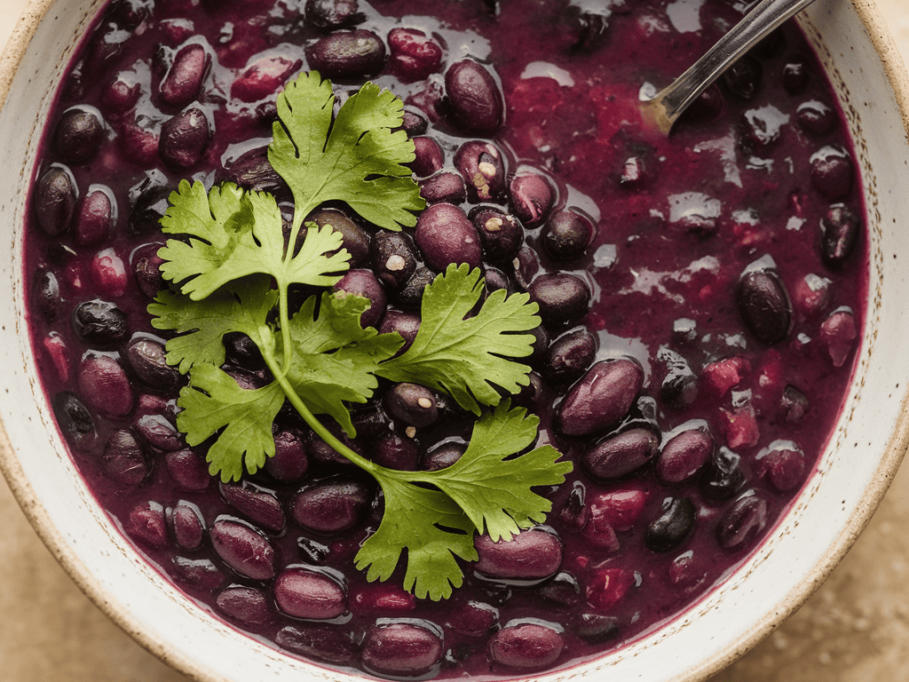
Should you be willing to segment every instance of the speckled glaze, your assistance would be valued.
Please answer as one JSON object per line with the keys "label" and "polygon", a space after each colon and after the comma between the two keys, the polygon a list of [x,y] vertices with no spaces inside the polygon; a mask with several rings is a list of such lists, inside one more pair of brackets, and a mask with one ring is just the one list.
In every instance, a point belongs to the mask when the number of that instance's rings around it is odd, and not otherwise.
{"label": "speckled glaze", "polygon": [[[909,237],[899,220],[909,213],[909,195],[900,188],[909,173],[909,100],[905,71],[874,7],[864,0],[831,0],[812,6],[801,22],[830,76],[850,126],[862,171],[869,233],[870,283],[861,359],[841,419],[816,472],[788,514],[746,564],[708,597],[666,626],[617,653],[585,665],[532,679],[620,679],[624,681],[702,680],[747,651],[799,606],[819,585],[852,544],[888,488],[909,442],[909,363],[905,362],[901,344],[909,324],[909,309],[903,304],[909,285],[903,261],[909,257]],[[0,263],[0,279],[11,294],[0,308],[0,361],[6,369],[0,392],[0,465],[28,517],[52,552],[101,608],[150,651],[195,679],[217,681],[352,678],[287,656],[236,631],[194,607],[134,551],[86,489],[56,432],[45,396],[36,380],[25,324],[21,269],[23,210],[45,116],[76,41],[104,0],[33,0],[0,61],[0,167],[6,168],[6,182],[0,186],[0,212],[9,256]]]}

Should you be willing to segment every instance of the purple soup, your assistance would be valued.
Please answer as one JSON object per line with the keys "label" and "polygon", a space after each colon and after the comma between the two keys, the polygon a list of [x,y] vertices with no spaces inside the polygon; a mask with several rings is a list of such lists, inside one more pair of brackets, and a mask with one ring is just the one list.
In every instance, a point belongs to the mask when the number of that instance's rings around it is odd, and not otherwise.
{"label": "purple soup", "polygon": [[[144,556],[199,606],[251,636],[321,665],[388,678],[512,677],[565,668],[612,652],[678,616],[740,566],[785,513],[814,469],[837,419],[853,372],[868,286],[860,173],[836,97],[802,33],[790,22],[757,46],[697,100],[666,139],[639,119],[639,97],[667,84],[741,18],[741,3],[608,0],[114,0],[99,16],[66,75],[48,123],[33,185],[25,248],[30,328],[42,384],[73,457],[93,495]],[[420,599],[404,589],[404,561],[387,582],[369,582],[353,559],[383,517],[383,497],[375,482],[335,452],[285,403],[274,422],[275,456],[258,472],[228,484],[209,473],[209,440],[191,448],[177,426],[178,396],[187,379],[165,359],[165,344],[177,335],[153,329],[147,307],[162,288],[162,218],[181,180],[199,180],[207,189],[227,181],[276,196],[287,220],[294,198],[265,155],[285,83],[309,70],[330,79],[341,103],[370,79],[405,102],[403,129],[414,143],[413,176],[427,205],[401,233],[378,229],[339,201],[320,206],[308,219],[342,232],[352,268],[334,288],[369,298],[361,323],[413,341],[419,328],[423,290],[451,262],[482,268],[486,292],[526,293],[540,307],[528,386],[512,399],[541,418],[538,445],[552,444],[574,468],[563,484],[535,491],[553,503],[545,523],[502,543],[476,535],[477,562],[460,562],[466,579],[448,600]],[[382,381],[370,402],[349,406],[358,437],[344,442],[363,457],[393,469],[439,471],[459,460],[468,445],[473,417],[446,395],[420,384]],[[257,346],[240,333],[224,337],[226,371],[245,390],[272,380]]]}

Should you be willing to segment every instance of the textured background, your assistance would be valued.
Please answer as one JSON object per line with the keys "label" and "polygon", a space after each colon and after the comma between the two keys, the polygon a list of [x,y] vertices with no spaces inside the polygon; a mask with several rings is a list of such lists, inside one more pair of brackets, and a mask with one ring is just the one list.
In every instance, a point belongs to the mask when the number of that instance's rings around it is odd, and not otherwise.
{"label": "textured background", "polygon": [[[710,682],[856,682],[909,679],[909,536],[902,530],[909,526],[909,468],[904,467],[872,522],[848,556],[819,591],[797,613],[752,652]],[[185,682],[189,680],[154,659],[110,622],[74,585],[34,534],[4,482],[0,478],[0,575],[3,581],[0,590],[0,678],[7,682]],[[909,0],[878,0],[883,14],[909,63]],[[0,45],[4,45],[27,0],[0,0]]]}

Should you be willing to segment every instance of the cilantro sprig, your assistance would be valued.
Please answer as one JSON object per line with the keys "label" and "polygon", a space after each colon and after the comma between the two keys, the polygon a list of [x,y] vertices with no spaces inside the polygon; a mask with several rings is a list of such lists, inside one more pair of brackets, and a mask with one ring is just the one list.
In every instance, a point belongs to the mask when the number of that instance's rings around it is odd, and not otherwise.
{"label": "cilantro sprig", "polygon": [[[330,287],[351,267],[339,232],[308,222],[301,248],[293,248],[307,215],[325,201],[341,201],[377,227],[394,231],[416,223],[415,213],[426,206],[405,164],[414,159],[414,145],[400,128],[404,109],[400,99],[367,83],[334,114],[331,84],[314,72],[302,75],[280,94],[269,159],[294,193],[295,211],[289,238],[285,235],[276,199],[270,194],[245,191],[229,182],[208,190],[200,183],[181,182],[161,225],[166,234],[178,236],[160,250],[163,277],[174,285],[149,305],[153,327],[178,333],[167,344],[167,361],[190,377],[180,394],[177,424],[191,447],[207,443],[210,472],[227,482],[257,471],[276,450],[271,427],[286,399],[324,442],[376,479],[384,494],[384,514],[378,530],[365,541],[354,562],[372,580],[387,580],[406,553],[405,587],[420,597],[443,599],[464,582],[460,561],[477,560],[472,537],[479,531],[501,541],[544,520],[552,505],[532,488],[557,485],[572,468],[551,445],[524,452],[537,438],[539,420],[501,396],[527,386],[529,367],[516,360],[531,355],[532,331],[540,321],[527,295],[493,291],[480,306],[483,283],[479,270],[452,265],[425,288],[421,327],[411,348],[399,355],[403,337],[362,327],[359,319],[368,306],[366,299],[327,292],[309,297],[298,310],[290,310],[288,289],[295,284]],[[380,378],[418,383],[451,396],[459,406],[477,416],[468,448],[456,464],[436,472],[407,472],[381,467],[345,446],[316,415],[326,415],[355,437],[349,406],[372,399]],[[273,379],[260,389],[245,390],[221,368],[225,361],[224,335],[236,332],[246,334],[258,347]]]}

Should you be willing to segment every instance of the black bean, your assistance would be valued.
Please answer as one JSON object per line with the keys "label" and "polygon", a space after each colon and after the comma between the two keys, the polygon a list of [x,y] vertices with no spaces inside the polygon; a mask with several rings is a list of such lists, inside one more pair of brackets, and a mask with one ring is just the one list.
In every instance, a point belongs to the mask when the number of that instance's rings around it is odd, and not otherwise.
{"label": "black bean", "polygon": [[796,118],[799,127],[805,132],[815,136],[822,136],[830,132],[836,127],[837,121],[836,115],[832,109],[823,103],[818,101],[809,101],[800,105],[797,111]]}
{"label": "black bean", "polygon": [[462,129],[471,132],[491,134],[497,131],[503,124],[505,115],[504,98],[496,80],[485,67],[470,59],[464,59],[451,65],[445,75],[445,86],[451,110],[451,118]]}
{"label": "black bean", "polygon": [[582,436],[607,430],[628,413],[643,384],[644,374],[640,365],[630,359],[619,359],[596,363],[579,382],[575,384],[559,406],[556,422],[560,431],[568,436]]}
{"label": "black bean", "polygon": [[134,425],[137,434],[141,437],[143,441],[156,450],[163,452],[175,452],[185,447],[181,434],[167,418],[159,414],[145,414],[138,418]]}
{"label": "black bean", "polygon": [[409,623],[392,623],[371,627],[367,632],[361,655],[362,664],[368,670],[385,676],[410,677],[428,671],[439,662],[443,653],[442,642],[437,634],[428,628]]}
{"label": "black bean", "polygon": [[268,192],[280,197],[286,197],[291,193],[285,181],[277,172],[271,164],[267,156],[267,147],[257,147],[242,154],[235,159],[227,161],[223,170],[219,170],[216,177],[219,182],[229,181],[248,191]]}
{"label": "black bean", "polygon": [[100,299],[82,302],[74,310],[72,316],[72,326],[77,336],[85,342],[94,346],[109,346],[123,340],[128,332],[127,315],[114,304]]}
{"label": "black bean", "polygon": [[78,384],[81,397],[93,409],[102,415],[117,419],[125,418],[134,406],[134,396],[132,386],[123,368],[116,359],[107,355],[99,355],[90,353],[85,355],[80,363],[78,371]]}
{"label": "black bean", "polygon": [[650,462],[659,453],[659,437],[650,428],[636,428],[605,438],[583,453],[582,464],[589,475],[596,479],[605,480],[620,478],[633,472]]}
{"label": "black bean", "polygon": [[51,236],[55,236],[66,232],[69,228],[76,210],[78,199],[78,190],[75,180],[68,168],[58,165],[53,165],[42,176],[38,184],[35,202],[38,223],[45,233]]}
{"label": "black bean", "polygon": [[64,162],[78,165],[90,160],[97,152],[104,140],[105,134],[104,125],[98,112],[92,108],[73,108],[66,111],[56,127],[54,135],[54,148]]}
{"label": "black bean", "polygon": [[492,636],[489,642],[489,655],[495,663],[506,667],[527,670],[547,668],[557,661],[565,645],[561,634],[554,628],[535,623],[521,623],[504,627]]}
{"label": "black bean", "polygon": [[181,548],[189,550],[197,549],[202,543],[204,537],[205,527],[201,510],[195,504],[181,499],[170,513],[168,519],[171,524],[176,542]]}
{"label": "black bean", "polygon": [[412,138],[415,148],[415,160],[408,165],[417,177],[427,177],[441,170],[445,163],[445,154],[438,142],[430,137],[421,136]]}
{"label": "black bean", "polygon": [[364,78],[377,74],[384,66],[386,55],[386,48],[381,38],[374,31],[359,30],[336,32],[318,40],[306,48],[306,55],[310,68],[317,71],[324,77],[332,79],[347,79]]}
{"label": "black bean", "polygon": [[670,551],[681,545],[689,536],[694,528],[696,517],[696,507],[689,499],[668,497],[663,502],[661,515],[648,526],[645,541],[646,546],[652,551],[662,553]]}
{"label": "black bean", "polygon": [[51,402],[57,422],[63,434],[73,445],[78,451],[87,452],[93,448],[97,439],[94,421],[88,409],[75,395],[69,392],[64,392],[56,394]]}
{"label": "black bean", "polygon": [[435,422],[438,417],[438,410],[436,398],[432,391],[425,387],[416,384],[404,382],[394,385],[386,394],[384,400],[385,407],[390,415],[406,424],[420,428],[428,426]]}
{"label": "black bean", "polygon": [[314,626],[298,625],[285,627],[278,631],[275,640],[280,647],[306,657],[317,659],[340,665],[351,665],[355,662],[358,646],[354,644],[353,638],[350,633],[338,627]]}
{"label": "black bean", "polygon": [[380,231],[374,237],[370,251],[370,260],[373,272],[385,286],[393,290],[399,290],[405,286],[417,268],[417,260],[414,248],[409,238],[402,233],[385,231]]}
{"label": "black bean", "polygon": [[786,63],[782,68],[781,77],[784,89],[790,94],[794,95],[802,92],[807,84],[809,77],[807,64],[800,58],[794,58]]}
{"label": "black bean", "polygon": [[570,332],[560,337],[551,344],[544,358],[541,368],[541,373],[546,380],[554,384],[569,384],[580,378],[594,360],[597,352],[597,342],[595,337],[585,329]]}
{"label": "black bean", "polygon": [[143,246],[135,250],[132,255],[132,261],[133,271],[139,288],[146,297],[154,299],[160,291],[166,288],[160,268],[164,261],[157,253],[164,245],[155,243]]}
{"label": "black bean", "polygon": [[663,447],[656,465],[656,472],[662,482],[672,485],[679,484],[694,477],[710,459],[714,451],[715,445],[710,435],[698,428],[686,430],[672,437]]}
{"label": "black bean", "polygon": [[200,43],[192,43],[181,48],[176,54],[168,72],[162,80],[159,89],[160,98],[168,105],[174,107],[182,107],[196,99],[199,94],[211,64],[211,58],[206,49]]}
{"label": "black bean", "polygon": [[347,272],[342,279],[333,286],[333,291],[359,296],[368,299],[369,307],[362,313],[360,321],[362,327],[373,327],[378,324],[385,312],[387,301],[387,297],[383,288],[372,271],[364,269],[358,269]]}
{"label": "black bean", "polygon": [[293,617],[311,620],[326,620],[338,617],[347,611],[347,595],[342,585],[325,574],[298,568],[288,568],[278,575],[274,584],[275,601],[282,612]]}
{"label": "black bean", "polygon": [[725,90],[736,98],[744,100],[750,100],[754,98],[760,86],[762,71],[761,63],[750,54],[746,54],[725,71],[720,81]]}
{"label": "black bean", "polygon": [[546,177],[538,173],[522,173],[515,176],[509,184],[509,199],[515,215],[528,227],[535,227],[547,218],[555,200],[555,194],[551,184]]}
{"label": "black bean", "polygon": [[454,464],[459,460],[466,450],[466,445],[460,442],[444,441],[443,442],[427,450],[421,461],[421,469],[428,471],[434,471],[446,468]]}
{"label": "black bean", "polygon": [[616,637],[619,632],[619,625],[617,617],[600,614],[588,613],[582,613],[577,618],[574,624],[573,629],[576,634],[587,642],[594,644],[605,642]]}
{"label": "black bean", "polygon": [[268,622],[271,616],[267,598],[262,591],[252,587],[237,585],[231,585],[219,594],[216,601],[217,608],[224,614],[233,619],[240,622],[254,625],[258,625]]}
{"label": "black bean", "polygon": [[657,360],[666,366],[666,373],[661,383],[660,390],[660,398],[666,405],[675,409],[683,409],[693,404],[698,392],[698,379],[696,374],[692,371],[688,362],[683,356],[667,348],[660,348],[657,354]]}
{"label": "black bean", "polygon": [[152,500],[135,506],[130,512],[124,524],[124,529],[131,538],[154,549],[163,549],[169,545],[164,506]]}
{"label": "black bean", "polygon": [[572,485],[572,489],[559,513],[559,518],[562,524],[569,530],[573,532],[579,532],[583,531],[589,520],[590,514],[590,510],[586,502],[586,488],[582,482],[577,481]]}
{"label": "black bean", "polygon": [[436,274],[422,265],[418,265],[413,275],[402,290],[398,292],[395,298],[400,305],[407,307],[419,309],[425,287],[435,279]]}
{"label": "black bean", "polygon": [[254,580],[269,580],[275,576],[275,550],[264,536],[245,524],[227,519],[217,519],[213,525],[210,534],[213,548],[220,558],[238,574]]}
{"label": "black bean", "polygon": [[169,476],[181,489],[188,491],[201,491],[207,488],[212,478],[204,461],[192,449],[186,449],[173,452],[168,452],[165,456],[165,461]]}
{"label": "black bean", "polygon": [[306,21],[316,28],[327,31],[347,27],[361,23],[365,20],[365,15],[359,11],[358,0],[307,0],[305,7],[305,15]]}
{"label": "black bean", "polygon": [[171,392],[176,390],[182,382],[182,376],[176,368],[168,364],[166,360],[166,352],[163,344],[147,337],[135,336],[130,340],[125,349],[125,358],[133,370],[143,382],[152,388],[166,392]]}
{"label": "black bean", "polygon": [[102,468],[107,476],[118,483],[128,486],[134,486],[140,484],[147,476],[150,470],[150,466],[142,447],[130,431],[126,430],[117,430],[110,434],[102,455]]}
{"label": "black bean", "polygon": [[811,167],[811,178],[812,186],[823,196],[831,200],[836,200],[844,198],[851,192],[854,174],[852,161],[848,153],[840,147],[827,146],[815,153],[810,159]]}
{"label": "black bean", "polygon": [[739,311],[746,325],[759,340],[767,344],[772,344],[782,341],[789,332],[791,320],[791,305],[787,290],[779,276],[773,270],[753,270],[742,275],[736,287],[736,298]]}
{"label": "black bean", "polygon": [[471,268],[480,266],[482,255],[479,236],[473,225],[461,209],[449,204],[436,204],[423,211],[418,220],[415,234],[416,242],[428,265],[435,270],[445,270],[449,264],[467,263]]}
{"label": "black bean", "polygon": [[164,178],[150,175],[130,191],[132,208],[128,224],[128,232],[133,236],[149,232],[160,232],[160,221],[170,206],[169,201],[171,190],[164,184],[159,184]]}
{"label": "black bean", "polygon": [[541,580],[553,575],[557,572],[562,562],[563,550],[562,542],[556,535],[542,530],[526,530],[520,532],[510,540],[492,541],[488,535],[476,535],[474,544],[479,555],[479,559],[475,567],[478,572],[490,577],[505,579]]}
{"label": "black bean", "polygon": [[577,321],[587,314],[591,295],[587,285],[579,278],[573,275],[564,273],[542,275],[533,280],[528,290],[531,302],[539,304],[539,314],[545,324],[556,327]]}
{"label": "black bean", "polygon": [[309,462],[301,435],[293,430],[281,430],[274,433],[275,449],[275,455],[267,459],[264,468],[266,472],[276,479],[282,481],[293,481],[301,479],[308,470]]}
{"label": "black bean", "polygon": [[405,342],[399,351],[399,354],[405,352],[413,343],[420,328],[421,320],[419,316],[394,310],[388,310],[385,315],[378,329],[380,334],[397,333],[403,337]]}
{"label": "black bean", "polygon": [[702,496],[708,500],[721,501],[733,497],[742,487],[745,483],[745,476],[741,468],[741,457],[728,448],[722,447],[712,454],[709,466],[700,480],[700,488]]}
{"label": "black bean", "polygon": [[734,551],[745,547],[760,534],[767,522],[768,512],[768,506],[766,501],[756,493],[750,493],[742,496],[730,506],[716,527],[716,533],[717,541],[723,549]]}
{"label": "black bean", "polygon": [[349,530],[359,524],[368,509],[372,497],[365,485],[359,482],[340,479],[318,483],[302,488],[293,499],[291,514],[294,520],[302,527],[320,533],[339,533]]}
{"label": "black bean", "polygon": [[424,134],[428,128],[428,122],[425,116],[419,110],[409,106],[405,106],[404,110],[402,128],[411,137]]}
{"label": "black bean", "polygon": [[469,213],[469,217],[478,232],[486,259],[491,263],[504,264],[510,264],[517,255],[524,240],[522,225],[512,216],[493,206],[482,205],[473,208]]}
{"label": "black bean", "polygon": [[440,172],[428,178],[419,181],[420,193],[421,197],[425,199],[428,204],[445,203],[459,205],[467,199],[467,189],[463,178],[460,174],[452,172]]}
{"label": "black bean", "polygon": [[376,440],[369,451],[370,460],[381,466],[392,469],[404,471],[417,471],[420,457],[418,448],[411,438],[401,436],[395,433],[389,433]]}
{"label": "black bean", "polygon": [[75,233],[74,237],[77,244],[85,246],[97,243],[107,238],[111,233],[116,223],[117,213],[116,201],[111,191],[107,188],[99,188],[95,185],[83,199],[79,207],[75,224]]}
{"label": "black bean", "polygon": [[56,319],[61,309],[63,301],[61,297],[59,284],[56,275],[52,272],[41,269],[36,272],[32,285],[32,301],[43,319],[49,323]]}
{"label": "black bean", "polygon": [[584,255],[596,234],[597,228],[589,218],[574,210],[563,210],[555,213],[550,217],[542,231],[541,240],[544,248],[550,257],[558,261],[568,261],[577,259]]}
{"label": "black bean", "polygon": [[409,28],[402,28],[398,27],[391,30],[388,35],[389,46],[392,54],[391,64],[393,72],[404,82],[411,82],[424,79],[439,70],[444,54],[441,45],[421,30]]}
{"label": "black bean", "polygon": [[787,422],[794,423],[800,422],[810,409],[810,404],[808,398],[800,390],[788,384],[781,398],[780,407]]}
{"label": "black bean", "polygon": [[274,492],[247,481],[243,481],[238,484],[228,483],[220,483],[220,490],[222,497],[225,501],[258,526],[270,531],[278,533],[282,531],[285,525],[285,518],[282,506]]}
{"label": "black bean", "polygon": [[208,119],[204,112],[197,108],[191,108],[166,121],[162,126],[159,147],[159,155],[166,164],[179,169],[185,169],[194,166],[199,162],[207,148],[211,137],[211,132]]}
{"label": "black bean", "polygon": [[468,141],[459,148],[454,157],[454,164],[466,183],[468,197],[472,203],[490,201],[498,201],[504,197],[506,186],[506,171],[502,152],[492,142],[482,141]]}
{"label": "black bean", "polygon": [[821,255],[826,265],[834,269],[842,268],[854,250],[858,240],[861,222],[857,214],[844,204],[835,204],[830,207],[820,223],[821,229]]}

